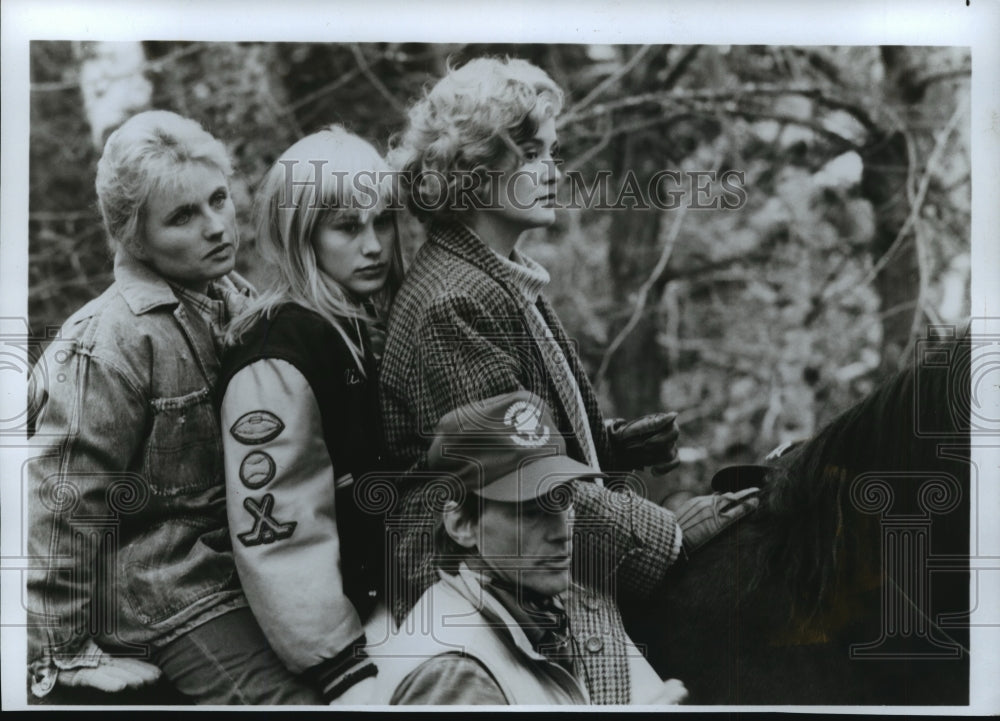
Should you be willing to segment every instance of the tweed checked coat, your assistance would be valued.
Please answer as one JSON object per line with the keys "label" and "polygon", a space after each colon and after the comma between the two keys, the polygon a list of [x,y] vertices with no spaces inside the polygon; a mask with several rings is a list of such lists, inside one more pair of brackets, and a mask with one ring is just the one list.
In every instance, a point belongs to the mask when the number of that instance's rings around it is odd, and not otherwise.
{"label": "tweed checked coat", "polygon": [[[433,562],[433,514],[438,483],[423,470],[426,452],[439,418],[460,405],[525,388],[546,400],[566,440],[568,455],[583,461],[583,453],[540,355],[545,350],[528,329],[526,300],[513,290],[507,270],[493,251],[462,224],[433,224],[395,300],[389,319],[388,334],[380,375],[380,394],[388,455],[397,467],[410,469],[400,481],[399,502],[387,522],[396,575],[388,580],[394,613],[399,621],[437,577]],[[624,627],[615,600],[647,596],[677,556],[679,531],[672,513],[627,491],[610,491],[594,483],[577,481],[575,487],[574,574],[579,582],[600,592],[567,609],[579,655],[574,662],[594,704],[627,704],[630,698]],[[540,296],[538,305],[579,386],[602,468],[615,467],[602,415],[577,353],[548,302]]]}

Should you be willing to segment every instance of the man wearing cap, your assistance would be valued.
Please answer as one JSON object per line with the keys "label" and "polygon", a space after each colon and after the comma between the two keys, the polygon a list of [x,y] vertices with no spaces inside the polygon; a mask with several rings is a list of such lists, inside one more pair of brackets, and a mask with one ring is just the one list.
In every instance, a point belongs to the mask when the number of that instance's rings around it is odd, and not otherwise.
{"label": "man wearing cap", "polygon": [[[594,592],[571,583],[573,488],[569,481],[597,477],[593,468],[567,457],[565,444],[541,398],[522,390],[461,407],[442,417],[428,452],[427,467],[440,486],[434,554],[439,580],[426,591],[389,641],[369,649],[380,668],[381,701],[396,704],[472,705],[561,704],[581,705],[590,703],[582,657],[596,652],[594,648],[582,649],[570,629],[569,606],[594,602]],[[676,704],[687,694],[679,680],[661,681],[614,618],[620,628],[608,634],[608,647],[596,651],[627,658],[631,703]]]}

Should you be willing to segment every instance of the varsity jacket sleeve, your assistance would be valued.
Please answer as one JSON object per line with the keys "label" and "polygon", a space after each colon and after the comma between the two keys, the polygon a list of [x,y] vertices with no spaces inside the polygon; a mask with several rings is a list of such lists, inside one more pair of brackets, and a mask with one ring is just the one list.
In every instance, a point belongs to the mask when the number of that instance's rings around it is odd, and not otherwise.
{"label": "varsity jacket sleeve", "polygon": [[[414,341],[418,344],[416,418],[422,437],[429,438],[439,417],[461,405],[531,386],[542,387],[546,380],[531,375],[544,373],[533,339],[525,334],[516,335],[467,296],[445,294],[432,303]],[[680,551],[681,532],[672,512],[628,491],[610,491],[589,482],[576,482],[577,551],[587,562],[575,564],[579,581],[590,587],[612,588],[624,598],[645,598],[655,590]],[[510,319],[512,328],[520,325]]]}
{"label": "varsity jacket sleeve", "polygon": [[320,410],[308,382],[298,369],[287,361],[268,358],[251,363],[236,373],[226,388],[221,407],[228,516],[236,564],[250,606],[275,652],[293,673],[304,673],[322,689],[328,702],[361,679],[377,672],[364,653],[364,635],[360,618],[344,591],[339,567],[340,545],[335,513],[335,469],[323,437]]}

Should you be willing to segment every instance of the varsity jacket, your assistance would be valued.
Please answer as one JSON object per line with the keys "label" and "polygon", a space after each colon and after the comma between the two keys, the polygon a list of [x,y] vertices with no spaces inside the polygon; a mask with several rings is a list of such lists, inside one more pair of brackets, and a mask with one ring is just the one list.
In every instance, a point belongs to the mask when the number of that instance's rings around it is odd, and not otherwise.
{"label": "varsity jacket", "polygon": [[379,506],[378,486],[387,482],[379,476],[381,439],[374,365],[363,325],[354,328],[366,352],[363,372],[357,366],[340,334],[318,314],[290,303],[279,308],[270,319],[261,319],[223,359],[221,408],[228,516],[237,569],[250,606],[274,650],[291,671],[313,677],[330,701],[358,680],[376,672],[363,658],[363,624],[382,595],[383,567],[383,508]]}
{"label": "varsity jacket", "polygon": [[[528,329],[526,300],[512,289],[507,269],[492,250],[463,225],[438,223],[430,227],[427,242],[421,247],[393,304],[380,376],[380,394],[388,453],[394,466],[411,470],[400,482],[400,504],[389,520],[396,541],[389,552],[394,558],[396,595],[390,601],[399,620],[437,578],[431,557],[433,523],[430,510],[436,486],[423,470],[424,457],[438,419],[450,410],[473,401],[521,389],[533,391],[547,402],[566,439],[568,454],[584,463],[583,452],[545,366],[539,342]],[[671,512],[626,491],[610,491],[592,483],[575,482],[576,531],[574,573],[583,585],[607,591],[589,604],[568,608],[579,647],[600,649],[582,657],[591,701],[602,704],[629,704],[630,696],[626,657],[602,652],[609,639],[621,644],[625,636],[614,598],[644,598],[658,583],[679,552],[678,528]],[[598,403],[575,348],[548,302],[540,296],[536,304],[577,382],[600,463],[609,469],[615,466]]]}

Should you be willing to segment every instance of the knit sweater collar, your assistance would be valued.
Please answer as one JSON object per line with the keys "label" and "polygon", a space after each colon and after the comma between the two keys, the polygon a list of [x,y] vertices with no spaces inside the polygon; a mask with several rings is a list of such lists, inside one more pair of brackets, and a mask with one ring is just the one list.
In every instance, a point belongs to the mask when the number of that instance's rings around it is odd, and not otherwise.
{"label": "knit sweater collar", "polygon": [[496,254],[501,262],[509,272],[512,285],[529,303],[534,304],[550,282],[550,276],[547,270],[535,261],[522,253],[515,248],[508,259]]}

